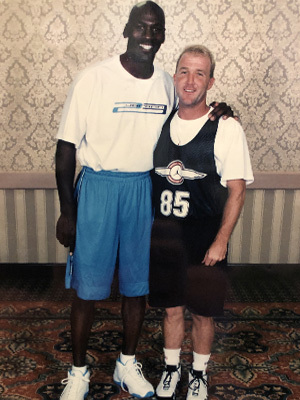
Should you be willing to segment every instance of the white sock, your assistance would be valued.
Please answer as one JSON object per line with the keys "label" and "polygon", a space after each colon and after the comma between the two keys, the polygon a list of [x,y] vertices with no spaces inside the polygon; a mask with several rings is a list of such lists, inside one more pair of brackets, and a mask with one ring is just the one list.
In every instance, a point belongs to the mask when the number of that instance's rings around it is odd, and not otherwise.
{"label": "white sock", "polygon": [[72,371],[80,371],[84,376],[85,372],[86,374],[87,366],[79,367],[77,367],[73,365],[72,367]]}
{"label": "white sock", "polygon": [[165,363],[168,365],[174,365],[178,366],[180,362],[180,356],[181,348],[177,349],[168,349],[164,348],[163,351],[164,351]]}
{"label": "white sock", "polygon": [[124,365],[126,364],[128,360],[133,359],[135,359],[135,355],[124,355],[121,351],[120,355],[120,359],[121,363],[125,364]]}
{"label": "white sock", "polygon": [[200,354],[193,352],[193,369],[199,371],[206,371],[208,360],[209,362],[210,354],[206,355]]}

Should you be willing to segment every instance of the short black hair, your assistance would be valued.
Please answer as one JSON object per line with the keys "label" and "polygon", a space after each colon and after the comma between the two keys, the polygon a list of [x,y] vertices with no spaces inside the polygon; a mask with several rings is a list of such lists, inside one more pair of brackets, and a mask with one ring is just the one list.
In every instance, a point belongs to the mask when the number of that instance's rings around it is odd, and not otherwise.
{"label": "short black hair", "polygon": [[136,4],[131,10],[127,24],[129,23],[133,20],[140,9],[142,7],[148,7],[151,9],[152,9],[158,13],[162,19],[162,20],[165,25],[165,15],[163,9],[156,3],[152,1],[148,0],[147,1],[143,1]]}

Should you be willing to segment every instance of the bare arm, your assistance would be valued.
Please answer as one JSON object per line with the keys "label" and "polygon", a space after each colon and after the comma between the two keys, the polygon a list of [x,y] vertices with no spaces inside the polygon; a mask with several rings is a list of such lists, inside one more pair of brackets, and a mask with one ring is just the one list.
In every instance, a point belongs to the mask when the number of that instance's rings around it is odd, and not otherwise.
{"label": "bare arm", "polygon": [[226,119],[230,117],[232,117],[236,120],[239,121],[239,117],[234,115],[234,113],[231,107],[224,102],[215,102],[215,101],[210,104],[211,107],[212,105],[213,109],[209,114],[209,117],[212,121],[221,117],[224,119]]}
{"label": "bare arm", "polygon": [[238,219],[245,200],[246,185],[245,180],[239,179],[237,180],[233,180],[227,181],[227,185],[229,193],[228,198],[225,205],[223,216],[220,228],[218,232],[214,241],[206,253],[203,262],[206,266],[212,266],[216,264],[216,262],[222,261],[226,255],[228,242],[235,225]]}
{"label": "bare arm", "polygon": [[61,214],[58,220],[56,228],[56,236],[60,243],[66,247],[70,247],[70,251],[73,252],[75,247],[77,207],[74,198],[74,181],[76,165],[76,149],[74,144],[62,140],[58,140],[55,158],[56,166],[56,179],[60,203],[60,208]]}

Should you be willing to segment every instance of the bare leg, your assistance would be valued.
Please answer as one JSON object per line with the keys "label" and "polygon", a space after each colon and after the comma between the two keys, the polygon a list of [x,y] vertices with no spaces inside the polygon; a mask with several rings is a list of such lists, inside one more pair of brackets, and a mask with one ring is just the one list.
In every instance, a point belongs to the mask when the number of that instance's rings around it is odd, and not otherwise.
{"label": "bare leg", "polygon": [[80,299],[76,296],[72,304],[71,319],[72,342],[73,360],[74,366],[81,367],[86,365],[86,356],[87,346],[91,328],[94,320],[94,309],[95,301],[89,301]]}
{"label": "bare leg", "polygon": [[206,355],[210,354],[212,345],[214,338],[214,333],[215,331],[213,318],[209,317],[205,317],[193,314],[192,313],[193,324],[192,331],[192,335],[193,349],[196,353]]}
{"label": "bare leg", "polygon": [[145,296],[133,297],[129,297],[123,296],[122,303],[123,334],[122,354],[127,355],[133,355],[135,354],[142,326],[144,319],[146,304],[146,300]]}
{"label": "bare leg", "polygon": [[185,329],[184,314],[185,308],[180,306],[176,307],[168,308],[165,311],[164,323],[163,328],[164,326],[164,345],[166,349],[177,349],[181,348],[185,333]]}

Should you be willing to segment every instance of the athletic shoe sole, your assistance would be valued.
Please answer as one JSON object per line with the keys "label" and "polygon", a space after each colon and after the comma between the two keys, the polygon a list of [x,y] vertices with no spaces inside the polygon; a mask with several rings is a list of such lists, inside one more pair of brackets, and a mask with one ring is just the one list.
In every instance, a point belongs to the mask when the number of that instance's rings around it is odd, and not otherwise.
{"label": "athletic shoe sole", "polygon": [[[130,393],[128,390],[128,389],[127,385],[123,383],[123,386],[126,391],[133,396],[137,398],[146,398],[150,397],[154,395],[154,391],[153,393],[152,391],[147,393],[143,396],[139,395],[140,394]],[[119,381],[114,380],[114,381],[123,391],[121,384],[121,382]]]}

